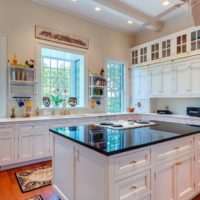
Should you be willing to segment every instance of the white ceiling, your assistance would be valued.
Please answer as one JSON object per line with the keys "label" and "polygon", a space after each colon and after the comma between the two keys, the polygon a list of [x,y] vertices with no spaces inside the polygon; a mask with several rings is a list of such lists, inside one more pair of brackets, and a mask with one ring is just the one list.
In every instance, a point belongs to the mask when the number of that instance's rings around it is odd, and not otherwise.
{"label": "white ceiling", "polygon": [[[75,3],[71,0],[31,0],[33,1],[53,8],[58,9],[63,11],[86,19],[98,23],[129,33],[135,33],[145,28],[154,30],[158,30],[162,28],[163,23],[167,23],[183,16],[189,15],[188,11],[188,7],[187,3],[169,14],[160,17],[149,24],[147,23],[150,21],[163,12],[178,3],[184,3],[180,0],[169,0],[170,4],[164,7],[162,4],[163,0],[77,0]],[[97,6],[101,8],[101,12],[96,12],[94,8]],[[128,19],[134,22],[132,24],[128,24]],[[146,23],[148,24],[148,26],[144,27]]]}

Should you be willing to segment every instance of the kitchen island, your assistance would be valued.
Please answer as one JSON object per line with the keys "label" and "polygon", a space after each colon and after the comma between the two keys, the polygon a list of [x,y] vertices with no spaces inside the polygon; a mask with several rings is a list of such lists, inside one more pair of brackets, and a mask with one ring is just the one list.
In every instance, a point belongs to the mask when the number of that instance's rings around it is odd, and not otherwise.
{"label": "kitchen island", "polygon": [[200,127],[186,125],[182,124],[162,122],[156,122],[156,124],[138,128],[128,128],[126,129],[106,126],[92,125],[78,126],[49,129],[54,133],[53,146],[54,144],[53,161],[53,167],[54,175],[53,186],[61,198],[67,200],[148,200],[190,199],[200,192]]}

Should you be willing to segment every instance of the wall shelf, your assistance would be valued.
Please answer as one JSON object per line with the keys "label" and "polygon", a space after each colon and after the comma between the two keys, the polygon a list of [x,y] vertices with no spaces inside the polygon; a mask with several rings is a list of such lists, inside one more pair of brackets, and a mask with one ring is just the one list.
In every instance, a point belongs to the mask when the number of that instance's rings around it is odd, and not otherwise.
{"label": "wall shelf", "polygon": [[89,97],[92,98],[103,98],[105,94],[105,90],[106,88],[107,82],[104,76],[103,76],[96,74],[89,74]]}

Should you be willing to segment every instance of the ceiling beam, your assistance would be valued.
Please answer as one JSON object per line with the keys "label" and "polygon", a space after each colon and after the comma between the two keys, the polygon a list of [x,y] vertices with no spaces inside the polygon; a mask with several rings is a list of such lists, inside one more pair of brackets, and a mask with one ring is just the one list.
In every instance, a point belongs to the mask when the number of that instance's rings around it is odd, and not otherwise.
{"label": "ceiling beam", "polygon": [[[144,13],[140,11],[133,7],[131,7],[123,3],[118,0],[92,0],[100,4],[118,12],[127,16],[131,19],[136,23],[139,25],[143,26],[146,22],[148,22],[153,19],[151,16],[147,15]],[[163,23],[162,23],[158,20],[144,27],[146,28],[157,31],[161,30],[163,27]]]}

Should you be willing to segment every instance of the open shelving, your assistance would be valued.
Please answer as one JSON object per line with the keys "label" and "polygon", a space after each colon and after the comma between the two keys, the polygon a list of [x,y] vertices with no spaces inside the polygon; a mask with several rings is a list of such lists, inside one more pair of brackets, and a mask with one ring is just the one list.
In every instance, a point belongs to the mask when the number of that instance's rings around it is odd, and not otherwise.
{"label": "open shelving", "polygon": [[102,98],[104,95],[107,82],[104,76],[103,76],[96,74],[89,74],[89,97],[92,98]]}

